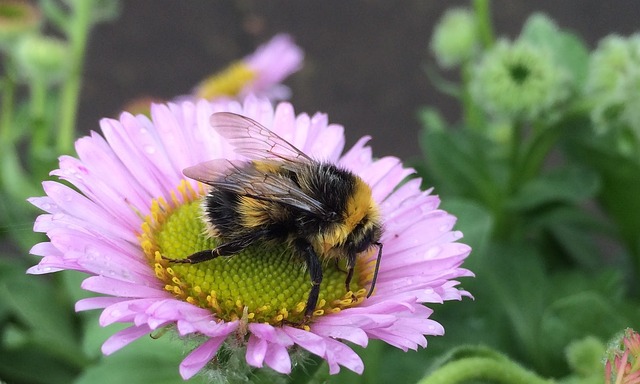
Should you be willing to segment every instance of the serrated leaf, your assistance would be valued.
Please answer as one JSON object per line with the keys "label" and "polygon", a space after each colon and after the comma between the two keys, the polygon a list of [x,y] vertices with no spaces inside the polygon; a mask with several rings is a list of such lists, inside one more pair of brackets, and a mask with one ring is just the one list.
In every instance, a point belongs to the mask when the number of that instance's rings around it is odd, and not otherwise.
{"label": "serrated leaf", "polygon": [[488,141],[479,135],[466,131],[458,131],[428,132],[424,129],[421,138],[421,144],[426,160],[426,165],[430,173],[436,180],[432,183],[437,186],[438,190],[446,194],[470,197],[482,202],[489,202],[498,198],[499,188],[495,183],[496,175],[500,170],[495,168],[487,157],[487,148],[491,145]]}
{"label": "serrated leaf", "polygon": [[640,258],[640,237],[637,232],[640,227],[640,200],[638,196],[640,192],[640,163],[636,160],[627,158],[619,154],[612,148],[593,140],[587,140],[580,138],[574,138],[568,145],[569,153],[579,161],[591,167],[599,173],[602,183],[598,197],[606,211],[618,224],[621,233],[628,245],[631,252],[635,252]]}
{"label": "serrated leaf", "polygon": [[556,240],[573,260],[581,267],[589,269],[594,269],[602,264],[602,258],[591,234],[581,229],[574,226],[570,226],[559,224],[553,224],[550,229]]}
{"label": "serrated leaf", "polygon": [[544,335],[544,342],[545,350],[551,355],[561,356],[564,347],[572,341],[580,339],[587,335],[592,335],[604,340],[608,340],[616,333],[630,324],[624,316],[612,306],[610,300],[593,291],[587,291],[564,297],[552,303],[543,313],[541,324],[541,335]]}
{"label": "serrated leaf", "polygon": [[547,204],[560,202],[569,203],[578,203],[590,197],[593,197],[599,189],[600,183],[597,173],[585,168],[574,166],[568,166],[563,168],[553,170],[525,183],[515,196],[511,198],[508,204],[512,209],[521,210],[530,210]]}
{"label": "serrated leaf", "polygon": [[510,346],[516,348],[520,353],[533,354],[538,347],[538,336],[537,329],[542,311],[546,306],[546,298],[550,289],[541,255],[531,246],[525,243],[508,244],[500,244],[494,243],[488,252],[485,268],[477,271],[477,279],[482,279],[483,283],[489,287],[491,295],[485,298],[495,310],[505,315],[507,322],[501,325],[501,335]]}
{"label": "serrated leaf", "polygon": [[454,197],[445,199],[442,204],[442,208],[457,217],[455,229],[460,230],[463,234],[462,242],[472,247],[474,257],[468,258],[464,266],[473,270],[476,263],[481,262],[482,256],[485,252],[485,248],[490,240],[490,237],[494,222],[493,217],[490,212],[476,202],[468,199]]}

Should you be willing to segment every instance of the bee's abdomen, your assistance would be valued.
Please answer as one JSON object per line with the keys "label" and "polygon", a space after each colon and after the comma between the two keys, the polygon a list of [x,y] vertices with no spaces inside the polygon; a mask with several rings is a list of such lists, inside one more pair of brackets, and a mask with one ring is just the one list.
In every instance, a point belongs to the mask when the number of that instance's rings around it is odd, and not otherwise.
{"label": "bee's abdomen", "polygon": [[231,192],[220,190],[212,190],[205,198],[203,206],[206,221],[212,228],[216,234],[222,237],[228,237],[232,234],[237,233],[243,229],[241,224],[241,217],[237,207],[238,203],[237,199],[238,195]]}
{"label": "bee's abdomen", "polygon": [[261,233],[262,240],[285,239],[292,231],[290,214],[285,207],[277,207],[272,203],[227,191],[213,189],[205,199],[204,208],[206,219],[216,236],[227,239],[231,239],[257,232]]}

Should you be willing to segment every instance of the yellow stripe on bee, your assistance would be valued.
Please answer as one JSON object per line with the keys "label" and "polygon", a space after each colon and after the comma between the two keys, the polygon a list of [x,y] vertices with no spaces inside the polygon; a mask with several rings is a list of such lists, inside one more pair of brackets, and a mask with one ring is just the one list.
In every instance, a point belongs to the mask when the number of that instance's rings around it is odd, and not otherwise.
{"label": "yellow stripe on bee", "polygon": [[353,194],[349,199],[347,203],[347,214],[345,218],[345,222],[348,232],[351,232],[355,227],[365,216],[369,211],[372,204],[372,195],[371,188],[360,178],[356,176],[356,182],[354,188]]}
{"label": "yellow stripe on bee", "polygon": [[243,226],[248,227],[256,227],[267,224],[271,221],[269,215],[269,203],[264,201],[245,196],[240,196],[238,210],[241,216]]}

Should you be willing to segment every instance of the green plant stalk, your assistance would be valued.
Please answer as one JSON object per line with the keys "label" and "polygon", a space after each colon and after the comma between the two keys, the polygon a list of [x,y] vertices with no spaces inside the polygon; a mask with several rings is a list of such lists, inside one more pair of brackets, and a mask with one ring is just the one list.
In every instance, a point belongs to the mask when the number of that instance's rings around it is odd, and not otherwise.
{"label": "green plant stalk", "polygon": [[544,379],[525,369],[513,362],[506,359],[497,359],[482,357],[472,357],[451,362],[441,367],[428,376],[419,381],[418,384],[453,384],[465,382],[471,380],[489,380],[496,383],[515,384],[549,384],[555,381]]}
{"label": "green plant stalk", "polygon": [[483,113],[480,109],[474,102],[469,91],[469,86],[472,76],[472,69],[471,64],[467,62],[462,65],[461,70],[461,79],[463,83],[461,90],[460,100],[462,104],[464,126],[469,128],[473,131],[477,132],[481,132],[486,125],[486,120]]}
{"label": "green plant stalk", "polygon": [[13,71],[13,64],[9,56],[5,60],[5,65],[7,74],[4,77],[2,83],[2,98],[0,108],[0,146],[3,151],[13,146],[13,136],[12,129],[15,89],[15,83],[14,78],[11,74]]}
{"label": "green plant stalk", "polygon": [[5,75],[2,87],[2,99],[0,107],[0,188],[11,197],[17,199],[23,199],[28,196],[34,189],[26,178],[24,171],[21,166],[15,146],[14,123],[15,90],[16,84],[13,75],[13,62],[7,57],[5,64],[7,74]]}
{"label": "green plant stalk", "polygon": [[61,98],[59,130],[57,137],[56,149],[58,154],[69,153],[73,150],[73,143],[75,136],[75,128],[82,75],[85,52],[89,31],[92,25],[92,20],[91,13],[93,5],[93,1],[87,0],[72,2],[72,13],[67,31],[70,48],[70,74],[68,78],[64,83],[61,93]]}
{"label": "green plant stalk", "polygon": [[[31,116],[30,121],[33,126],[32,139],[30,151],[31,153],[31,161],[38,161],[48,150],[50,135],[49,125],[45,120],[45,111],[47,88],[46,82],[39,79],[32,79],[30,83],[30,112]],[[33,163],[30,168],[35,166]]]}
{"label": "green plant stalk", "polygon": [[493,45],[495,40],[492,25],[490,13],[490,4],[489,0],[473,0],[473,7],[476,14],[476,18],[478,25],[478,34],[481,42],[485,48],[489,48]]}

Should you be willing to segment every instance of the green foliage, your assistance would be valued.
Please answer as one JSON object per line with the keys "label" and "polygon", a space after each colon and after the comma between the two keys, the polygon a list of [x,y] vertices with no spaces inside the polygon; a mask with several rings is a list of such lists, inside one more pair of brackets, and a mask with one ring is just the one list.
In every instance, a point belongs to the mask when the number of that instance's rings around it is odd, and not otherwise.
{"label": "green foliage", "polygon": [[[460,66],[461,84],[446,84],[460,91],[448,95],[458,98],[463,110],[461,122],[447,123],[434,108],[424,106],[419,116],[424,126],[421,140],[425,161],[416,167],[429,185],[435,185],[449,211],[460,217],[458,227],[474,250],[466,265],[476,273],[476,279],[464,285],[476,297],[473,305],[440,311],[448,333],[446,340],[434,347],[445,356],[452,346],[467,343],[485,345],[500,351],[541,375],[570,383],[602,382],[603,365],[594,366],[594,353],[603,353],[605,342],[622,329],[640,323],[640,292],[634,283],[640,276],[640,161],[640,138],[623,134],[628,131],[599,129],[592,113],[600,101],[584,91],[592,73],[590,62],[593,55],[576,35],[562,29],[546,16],[534,13],[527,21],[515,41],[501,40],[502,52],[496,53],[492,42],[485,42],[485,48]],[[563,91],[569,96],[548,104],[543,114],[538,105],[519,104],[520,112],[484,108],[494,102],[486,83],[481,101],[469,90],[483,73],[488,55],[497,62],[508,63],[509,48],[524,44],[535,47],[555,63],[552,69],[559,74],[545,73],[546,78],[564,79]],[[490,25],[488,15],[476,1],[477,24]],[[517,76],[536,73],[536,67],[523,60]],[[619,51],[626,52],[625,38],[614,41]],[[629,55],[630,62],[619,66],[623,70],[630,69],[637,57]],[[638,38],[634,36],[627,47],[634,47]],[[526,87],[516,92],[538,92]],[[513,94],[499,95],[507,101]],[[482,353],[467,357],[480,358]]]}

